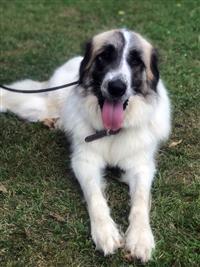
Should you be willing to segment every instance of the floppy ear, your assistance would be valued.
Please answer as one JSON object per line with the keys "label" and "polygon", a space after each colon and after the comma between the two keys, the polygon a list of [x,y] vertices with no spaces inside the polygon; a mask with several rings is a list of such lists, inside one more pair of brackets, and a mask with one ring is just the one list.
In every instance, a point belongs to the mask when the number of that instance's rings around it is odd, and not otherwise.
{"label": "floppy ear", "polygon": [[156,49],[154,47],[151,52],[150,59],[150,70],[152,75],[150,75],[151,77],[150,76],[148,80],[151,89],[155,91],[157,90],[157,86],[159,79],[158,61],[158,53]]}
{"label": "floppy ear", "polygon": [[85,50],[84,57],[80,65],[79,74],[79,82],[81,85],[84,81],[85,74],[87,73],[89,68],[92,52],[92,40],[91,40],[87,42],[85,46]]}

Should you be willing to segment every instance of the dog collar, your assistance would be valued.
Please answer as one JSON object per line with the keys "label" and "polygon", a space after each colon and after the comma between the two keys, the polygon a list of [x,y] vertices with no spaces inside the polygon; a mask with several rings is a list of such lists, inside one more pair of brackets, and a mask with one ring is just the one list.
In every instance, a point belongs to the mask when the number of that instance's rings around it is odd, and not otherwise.
{"label": "dog collar", "polygon": [[119,134],[118,133],[122,130],[120,129],[116,131],[110,130],[103,129],[105,130],[97,131],[95,132],[97,133],[88,136],[85,138],[85,142],[88,142],[86,143],[94,141],[107,136]]}

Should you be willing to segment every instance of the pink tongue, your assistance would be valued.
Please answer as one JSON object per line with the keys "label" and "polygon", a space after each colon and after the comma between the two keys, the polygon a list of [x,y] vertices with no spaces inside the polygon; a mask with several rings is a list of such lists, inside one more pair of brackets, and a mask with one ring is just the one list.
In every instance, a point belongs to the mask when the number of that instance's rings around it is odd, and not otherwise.
{"label": "pink tongue", "polygon": [[116,131],[122,127],[123,119],[124,118],[123,103],[113,103],[106,100],[105,101],[102,110],[102,118],[105,129]]}

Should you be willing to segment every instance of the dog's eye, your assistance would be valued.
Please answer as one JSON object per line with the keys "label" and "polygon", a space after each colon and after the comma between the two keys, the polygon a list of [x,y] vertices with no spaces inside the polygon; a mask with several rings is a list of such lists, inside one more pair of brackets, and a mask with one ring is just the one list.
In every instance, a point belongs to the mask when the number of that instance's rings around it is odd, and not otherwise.
{"label": "dog's eye", "polygon": [[114,59],[115,55],[115,49],[113,45],[108,45],[106,46],[105,46],[104,50],[98,55],[97,55],[96,59],[98,64],[103,64],[104,62],[106,63],[110,62]]}
{"label": "dog's eye", "polygon": [[135,66],[140,65],[141,64],[141,60],[136,58],[133,58],[131,61],[132,65]]}
{"label": "dog's eye", "polygon": [[96,57],[97,63],[103,63],[104,59],[104,56],[101,54]]}
{"label": "dog's eye", "polygon": [[142,66],[143,64],[143,62],[140,55],[138,51],[132,50],[134,51],[131,51],[128,57],[128,62],[132,68],[133,67]]}

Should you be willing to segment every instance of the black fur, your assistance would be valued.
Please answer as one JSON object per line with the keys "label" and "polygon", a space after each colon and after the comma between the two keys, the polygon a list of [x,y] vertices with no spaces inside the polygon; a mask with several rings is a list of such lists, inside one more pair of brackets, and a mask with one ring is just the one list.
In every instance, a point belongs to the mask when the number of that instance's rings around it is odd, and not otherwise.
{"label": "black fur", "polygon": [[79,71],[79,83],[80,85],[84,85],[84,80],[87,73],[86,73],[87,68],[86,68],[88,64],[92,54],[92,40],[91,40],[87,42],[85,46],[85,52],[84,57],[81,63]]}
{"label": "black fur", "polygon": [[134,92],[143,94],[145,93],[144,91],[143,76],[142,78],[143,72],[145,68],[144,62],[142,61],[141,54],[140,52],[136,50],[131,50],[129,54],[127,59],[128,63],[130,66],[132,70],[132,76],[131,87],[133,88]]}
{"label": "black fur", "polygon": [[150,86],[152,90],[156,91],[157,90],[157,86],[159,79],[160,74],[159,76],[158,63],[158,53],[156,49],[154,48],[152,51],[150,63],[150,68],[153,75],[153,80],[150,81]]}
{"label": "black fur", "polygon": [[92,72],[92,76],[93,84],[92,82],[93,90],[94,94],[98,96],[100,91],[102,91],[100,89],[103,79],[108,72],[113,69],[117,67],[121,58],[122,51],[117,51],[117,49],[112,45],[108,45],[104,47],[102,52],[98,55],[97,55],[94,63],[94,67]]}
{"label": "black fur", "polygon": [[147,80],[147,86],[145,86],[143,78],[143,71],[145,71],[145,65],[142,59],[141,52],[134,50],[130,51],[129,55],[127,60],[132,70],[132,87],[135,92],[138,93],[145,95],[148,94],[148,88],[149,88],[156,92],[157,90],[157,86],[159,78],[158,61],[157,51],[153,48],[150,61],[150,69],[153,75],[153,79],[151,80]]}

